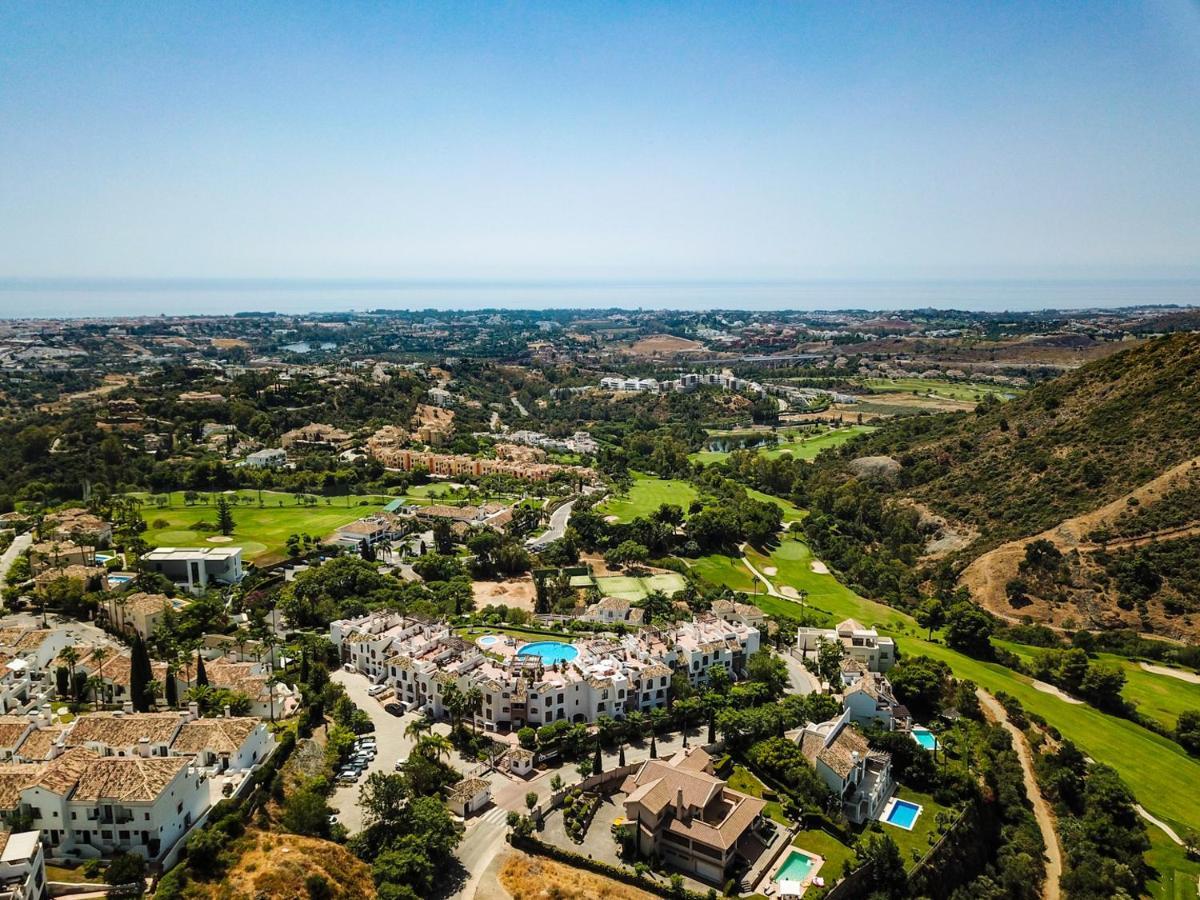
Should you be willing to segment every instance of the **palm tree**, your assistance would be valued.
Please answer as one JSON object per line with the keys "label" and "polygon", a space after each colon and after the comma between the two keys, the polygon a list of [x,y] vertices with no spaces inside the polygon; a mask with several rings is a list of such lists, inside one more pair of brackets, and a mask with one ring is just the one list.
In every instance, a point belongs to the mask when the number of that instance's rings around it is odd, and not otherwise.
{"label": "palm tree", "polygon": [[71,690],[74,692],[76,664],[79,658],[78,651],[72,646],[67,646],[61,653],[61,657],[63,661],[67,665],[69,672]]}
{"label": "palm tree", "polygon": [[421,735],[413,751],[427,759],[434,760],[449,755],[454,747],[446,736],[435,733]]}
{"label": "palm tree", "polygon": [[422,736],[431,730],[433,722],[426,717],[422,717],[412,720],[406,727],[404,731],[404,736],[409,739],[419,742]]}
{"label": "palm tree", "polygon": [[104,684],[103,680],[100,676],[93,675],[87,679],[87,686],[93,696],[93,706],[99,707],[99,700],[100,692],[103,688]]}
{"label": "palm tree", "polygon": [[476,728],[475,717],[482,705],[483,695],[481,689],[477,687],[471,687],[465,694],[467,709],[471,716],[472,733],[476,734]]}
{"label": "palm tree", "polygon": [[103,685],[103,664],[108,654],[107,648],[101,646],[94,649],[92,655],[96,662],[97,668],[96,677],[102,687]]}

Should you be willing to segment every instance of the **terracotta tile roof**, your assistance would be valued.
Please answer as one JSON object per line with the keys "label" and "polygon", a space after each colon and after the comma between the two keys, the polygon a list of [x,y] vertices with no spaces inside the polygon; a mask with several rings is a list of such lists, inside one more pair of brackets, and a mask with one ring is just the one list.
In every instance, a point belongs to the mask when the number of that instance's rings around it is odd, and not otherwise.
{"label": "terracotta tile roof", "polygon": [[137,757],[107,757],[93,761],[84,768],[71,799],[83,801],[116,800],[121,801],[154,801],[180,772],[192,763],[188,757],[147,758]]}
{"label": "terracotta tile roof", "polygon": [[66,732],[67,728],[55,726],[33,730],[20,745],[17,754],[26,759],[37,761],[50,760],[52,748],[61,736]]}
{"label": "terracotta tile roof", "polygon": [[467,802],[490,787],[490,782],[481,778],[468,778],[452,786],[450,796],[451,801]]}
{"label": "terracotta tile roof", "polygon": [[867,739],[856,729],[847,725],[841,729],[837,737],[817,754],[817,759],[824,763],[840,777],[845,779],[854,767],[854,754],[857,753],[860,760],[866,758],[870,750]]}
{"label": "terracotta tile roof", "polygon": [[142,737],[147,737],[152,744],[170,743],[184,719],[181,713],[135,713],[129,714],[107,713],[90,713],[79,716],[66,739],[66,745],[70,747],[82,746],[90,742],[97,742],[113,748],[131,747],[137,745]]}
{"label": "terracotta tile roof", "polygon": [[86,767],[101,757],[92,751],[81,747],[75,747],[67,750],[62,754],[44,765],[30,784],[66,797],[73,790]]}
{"label": "terracotta tile roof", "polygon": [[0,716],[0,748],[15,749],[26,731],[30,728],[32,721],[28,718],[17,716]]}
{"label": "terracotta tile roof", "polygon": [[39,764],[29,764],[11,763],[9,764],[0,764],[0,810],[6,811],[16,809],[20,803],[20,791],[34,782],[43,767]]}
{"label": "terracotta tile roof", "polygon": [[249,737],[261,724],[259,719],[248,717],[231,717],[227,718],[205,718],[189,721],[183,725],[171,746],[172,753],[195,754],[206,751],[218,754],[232,754],[237,752]]}

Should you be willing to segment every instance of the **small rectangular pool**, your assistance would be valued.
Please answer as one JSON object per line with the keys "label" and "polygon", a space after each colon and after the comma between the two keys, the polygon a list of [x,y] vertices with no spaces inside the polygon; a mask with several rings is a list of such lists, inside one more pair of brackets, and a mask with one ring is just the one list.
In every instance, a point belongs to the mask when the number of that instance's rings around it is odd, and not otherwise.
{"label": "small rectangular pool", "polygon": [[106,577],[110,585],[117,585],[126,583],[133,580],[134,576],[125,574],[111,574]]}
{"label": "small rectangular pool", "polygon": [[911,733],[915,741],[923,748],[928,751],[934,751],[938,746],[938,741],[931,731],[926,728],[917,726],[913,728]]}
{"label": "small rectangular pool", "polygon": [[907,830],[911,830],[923,807],[902,799],[895,799],[891,803],[884,816],[884,822]]}
{"label": "small rectangular pool", "polygon": [[801,882],[811,873],[815,860],[807,854],[797,850],[792,850],[782,865],[776,872],[772,880],[778,883],[784,881],[794,881]]}

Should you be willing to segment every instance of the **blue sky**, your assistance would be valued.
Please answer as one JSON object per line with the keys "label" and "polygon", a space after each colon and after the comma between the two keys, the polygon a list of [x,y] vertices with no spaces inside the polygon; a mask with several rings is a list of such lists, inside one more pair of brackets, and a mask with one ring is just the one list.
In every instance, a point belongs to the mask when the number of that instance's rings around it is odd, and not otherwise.
{"label": "blue sky", "polygon": [[1200,274],[1200,7],[1191,0],[1140,3],[451,3],[6,3],[0,6],[0,277],[590,278],[1163,277]]}

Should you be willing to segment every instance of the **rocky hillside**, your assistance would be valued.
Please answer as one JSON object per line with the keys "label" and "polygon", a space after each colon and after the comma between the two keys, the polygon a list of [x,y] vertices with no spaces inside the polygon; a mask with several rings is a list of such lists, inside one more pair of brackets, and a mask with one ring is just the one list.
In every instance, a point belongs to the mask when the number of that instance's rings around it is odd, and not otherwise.
{"label": "rocky hillside", "polygon": [[[924,510],[926,522],[944,522],[943,532],[971,536],[955,543],[949,557],[964,572],[963,582],[979,602],[1008,619],[1026,616],[1065,627],[1125,625],[1190,637],[1196,629],[1187,592],[1169,586],[1191,585],[1192,572],[1181,571],[1178,554],[1137,553],[1127,561],[1066,561],[1055,574],[1057,586],[1023,566],[1028,543],[1036,537],[1048,541],[1065,554],[1123,552],[1126,556],[1144,542],[1184,539],[1200,530],[1200,509],[1191,501],[1196,492],[1194,469],[1200,462],[1200,334],[1179,333],[1145,342],[1040,386],[1009,403],[982,404],[973,414],[925,417],[899,421],[854,446],[855,457],[888,456],[900,463],[888,492]],[[1144,574],[1149,586],[1141,591],[1114,587],[1115,571],[1133,567]],[[1172,573],[1149,571],[1170,559]],[[946,534],[933,534],[932,547]]]}

